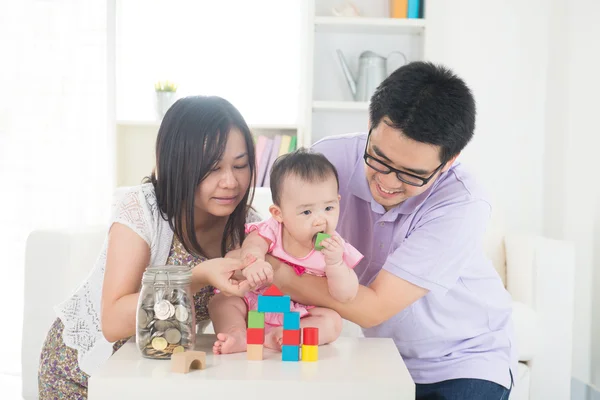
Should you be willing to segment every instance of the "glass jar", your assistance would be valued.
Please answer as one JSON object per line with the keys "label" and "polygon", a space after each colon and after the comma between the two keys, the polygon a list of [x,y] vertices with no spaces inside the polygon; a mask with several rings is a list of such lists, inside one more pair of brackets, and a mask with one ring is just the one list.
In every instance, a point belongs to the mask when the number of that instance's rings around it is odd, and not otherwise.
{"label": "glass jar", "polygon": [[191,289],[191,268],[183,266],[166,265],[149,267],[143,274],[141,291],[139,296],[136,319],[136,344],[144,357],[155,359],[170,359],[172,354],[194,349],[196,334],[195,312],[193,296]]}

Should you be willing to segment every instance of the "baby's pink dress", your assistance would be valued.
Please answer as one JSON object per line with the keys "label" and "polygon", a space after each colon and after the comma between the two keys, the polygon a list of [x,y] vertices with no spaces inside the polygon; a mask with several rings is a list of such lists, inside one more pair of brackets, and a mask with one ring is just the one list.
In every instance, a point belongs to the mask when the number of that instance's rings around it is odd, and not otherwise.
{"label": "baby's pink dress", "polygon": [[[257,231],[260,236],[270,241],[270,245],[268,253],[284,262],[292,267],[298,275],[306,273],[318,276],[325,276],[325,264],[324,255],[319,251],[313,250],[306,256],[302,258],[296,258],[286,253],[283,247],[282,240],[282,224],[277,221],[272,217],[264,221],[246,224],[246,233]],[[345,249],[343,255],[343,259],[347,266],[353,269],[361,260],[363,256],[359,251],[350,244],[344,241]],[[247,293],[244,298],[248,306],[248,310],[257,310],[258,306],[258,296],[266,290],[268,286]],[[271,325],[278,326],[283,325],[283,314],[279,313],[265,313],[265,322]],[[291,311],[299,312],[301,318],[309,314],[308,309],[315,307],[309,306],[291,301]]]}

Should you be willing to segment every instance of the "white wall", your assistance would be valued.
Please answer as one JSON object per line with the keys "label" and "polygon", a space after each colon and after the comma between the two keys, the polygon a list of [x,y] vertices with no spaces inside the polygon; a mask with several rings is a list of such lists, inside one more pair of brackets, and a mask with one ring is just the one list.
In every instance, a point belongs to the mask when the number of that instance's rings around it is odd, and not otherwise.
{"label": "white wall", "polygon": [[596,169],[593,162],[600,147],[600,130],[597,123],[598,107],[597,95],[600,91],[600,48],[597,41],[600,37],[600,4],[597,0],[553,1],[534,0],[530,1],[511,0],[500,2],[469,0],[446,1],[430,0],[427,8],[426,59],[444,63],[461,75],[473,89],[478,103],[478,123],[475,138],[460,159],[467,164],[477,166],[476,172],[491,191],[497,207],[502,208],[508,230],[524,230],[574,242],[577,253],[575,296],[573,375],[580,380],[600,385],[600,339],[600,319],[600,271],[594,273],[600,264],[600,191],[595,181]]}
{"label": "white wall", "polygon": [[462,162],[476,167],[476,173],[493,196],[496,209],[504,214],[507,230],[541,233],[542,225],[544,126],[548,40],[547,42],[547,14],[544,0],[509,0],[498,2],[474,0],[430,0],[427,4],[427,22],[425,52],[426,59],[447,65],[463,78],[474,91],[478,109],[476,136],[461,157]]}
{"label": "white wall", "polygon": [[552,96],[547,104],[547,142],[545,198],[550,200],[545,205],[545,233],[550,236],[572,241],[575,245],[577,254],[575,296],[573,375],[582,381],[600,383],[600,274],[598,270],[600,263],[600,247],[594,245],[600,243],[600,191],[595,178],[597,174],[595,164],[600,146],[600,130],[598,126],[598,103],[597,96],[600,91],[600,53],[597,40],[600,36],[600,26],[597,22],[600,17],[600,3],[596,0],[572,0],[567,3],[554,0],[550,38],[551,48],[549,62],[551,72],[548,87]]}

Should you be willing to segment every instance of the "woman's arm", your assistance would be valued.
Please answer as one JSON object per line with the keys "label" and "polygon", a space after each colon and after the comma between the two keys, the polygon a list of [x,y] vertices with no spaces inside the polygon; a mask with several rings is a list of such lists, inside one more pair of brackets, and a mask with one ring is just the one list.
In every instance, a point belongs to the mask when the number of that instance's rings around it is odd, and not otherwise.
{"label": "woman's arm", "polygon": [[128,227],[119,223],[113,223],[108,236],[108,245],[106,265],[102,292],[101,319],[102,331],[107,341],[112,342],[129,337],[135,334],[135,326],[137,305],[141,281],[143,273],[150,261],[150,250],[148,245],[141,237]]}
{"label": "woman's arm", "polygon": [[384,270],[380,271],[374,282],[368,287],[359,285],[356,297],[348,303],[343,303],[336,300],[330,295],[326,278],[313,276],[306,274],[298,276],[288,266],[271,256],[267,256],[267,260],[273,265],[275,271],[274,278],[274,284],[283,292],[290,295],[297,302],[329,308],[335,310],[344,318],[366,328],[378,325],[395,315],[429,292],[425,289],[412,284]]}

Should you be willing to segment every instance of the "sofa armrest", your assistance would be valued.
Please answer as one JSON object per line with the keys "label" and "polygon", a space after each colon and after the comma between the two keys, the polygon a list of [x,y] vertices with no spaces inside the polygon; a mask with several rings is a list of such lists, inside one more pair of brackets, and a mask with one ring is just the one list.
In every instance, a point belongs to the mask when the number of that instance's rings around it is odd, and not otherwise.
{"label": "sofa armrest", "polygon": [[101,249],[106,233],[106,227],[91,227],[87,229],[73,230],[40,230],[32,232],[27,239],[25,261],[24,294],[24,309],[22,343],[22,374],[23,398],[28,399],[38,398],[37,375],[40,353],[48,330],[56,318],[53,306],[63,301],[75,291],[92,269]]}
{"label": "sofa armrest", "polygon": [[570,392],[572,357],[572,334],[574,314],[574,284],[575,262],[574,247],[568,242],[527,235],[510,235],[505,238],[507,273],[506,285],[514,300],[530,307],[535,311],[538,332],[537,347],[533,357],[528,363],[531,370],[531,400],[558,398],[570,398]]}

